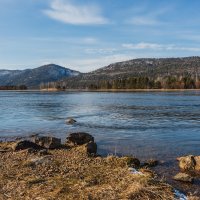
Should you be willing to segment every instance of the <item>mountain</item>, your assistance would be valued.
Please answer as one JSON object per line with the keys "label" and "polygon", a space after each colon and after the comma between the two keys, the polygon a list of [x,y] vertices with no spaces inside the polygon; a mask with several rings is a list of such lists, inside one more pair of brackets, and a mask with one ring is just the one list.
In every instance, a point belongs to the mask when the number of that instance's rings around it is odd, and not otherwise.
{"label": "mountain", "polygon": [[[66,87],[73,88],[114,88],[124,88],[128,87],[139,88],[140,82],[146,81],[146,85],[141,86],[143,87],[155,87],[153,86],[148,86],[151,84],[156,84],[156,82],[163,87],[178,87],[177,84],[181,85],[183,81],[193,82],[191,81],[198,82],[200,77],[200,57],[186,57],[182,58],[147,58],[135,59],[127,61],[115,63],[91,72],[89,73],[81,74],[78,76],[67,79],[63,79],[59,83]],[[120,82],[124,82],[119,86],[113,86],[114,82]],[[129,81],[136,82],[134,86],[130,86],[135,83],[129,83],[129,86],[125,83]],[[166,86],[169,82],[173,82],[174,86],[170,85]],[[140,80],[144,78],[146,80]],[[121,86],[123,84],[126,86]],[[194,87],[194,85],[190,87]]]}
{"label": "mountain", "polygon": [[58,88],[65,89],[63,88],[76,89],[87,89],[85,88],[94,89],[140,89],[159,88],[181,89],[200,88],[200,57],[185,57],[183,58],[144,58],[115,63],[88,73],[82,73],[75,71],[56,65],[52,64],[39,67],[39,68],[23,70],[0,70],[0,86],[21,85],[25,85],[29,88],[37,88],[41,85],[41,88]]}
{"label": "mountain", "polygon": [[15,86],[21,85],[25,85],[29,88],[38,88],[41,83],[55,82],[63,78],[76,76],[80,74],[80,72],[76,71],[53,64],[48,64],[50,65],[45,65],[34,69],[18,70],[0,70],[0,86],[6,86],[17,85]]}
{"label": "mountain", "polygon": [[194,74],[196,73],[196,69],[200,74],[200,57],[187,57],[183,58],[162,58],[158,59],[152,58],[140,59],[136,59],[128,61],[123,62],[115,63],[103,68],[101,68],[91,73],[93,75],[103,76],[104,75],[108,75],[112,77],[116,77],[116,76],[120,77],[127,76],[142,76],[161,77],[165,77],[169,75],[172,76],[181,76],[187,74],[195,75]]}

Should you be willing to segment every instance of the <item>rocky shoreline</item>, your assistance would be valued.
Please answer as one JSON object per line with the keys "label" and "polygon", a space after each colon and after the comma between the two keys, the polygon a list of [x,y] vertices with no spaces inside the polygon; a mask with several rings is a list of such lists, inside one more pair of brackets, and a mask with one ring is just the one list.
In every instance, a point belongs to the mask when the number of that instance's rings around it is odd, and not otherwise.
{"label": "rocky shoreline", "polygon": [[[61,139],[54,137],[36,136],[31,137],[30,140],[18,140],[10,142],[0,142],[0,199],[35,199],[39,200],[52,199],[109,199],[113,200],[122,199],[147,200],[151,199],[166,200],[176,199],[185,200],[196,200],[200,199],[198,196],[193,196],[187,193],[188,197],[180,193],[171,186],[160,179],[152,169],[159,164],[159,161],[151,160],[141,163],[139,159],[129,156],[120,157],[114,156],[101,157],[97,152],[97,146],[92,135],[80,132],[69,134],[64,144],[61,143]],[[178,181],[192,183],[193,181],[193,174],[199,171],[200,161],[200,157],[189,156],[178,158],[180,170],[180,172],[173,178]]]}

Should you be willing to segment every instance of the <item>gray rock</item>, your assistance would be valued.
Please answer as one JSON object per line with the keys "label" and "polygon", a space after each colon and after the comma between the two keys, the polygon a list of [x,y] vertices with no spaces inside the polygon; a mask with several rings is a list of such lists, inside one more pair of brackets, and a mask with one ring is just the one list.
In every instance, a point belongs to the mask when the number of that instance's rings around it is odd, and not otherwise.
{"label": "gray rock", "polygon": [[173,178],[174,180],[179,181],[192,183],[194,181],[193,177],[192,177],[189,175],[185,173],[180,173],[176,174]]}
{"label": "gray rock", "polygon": [[86,144],[90,142],[94,142],[94,140],[93,136],[90,135],[90,134],[82,132],[76,132],[78,133],[73,133],[69,134],[69,135],[66,140],[66,144],[70,146],[73,146]]}
{"label": "gray rock", "polygon": [[30,149],[39,150],[43,148],[37,144],[34,143],[30,141],[24,140],[20,141],[17,141],[11,146],[12,150],[17,151],[21,150]]}
{"label": "gray rock", "polygon": [[91,141],[92,142],[90,142],[86,144],[85,143],[86,152],[89,154],[94,154],[94,156],[97,152],[97,144],[96,143]]}
{"label": "gray rock", "polygon": [[72,118],[68,118],[66,121],[67,124],[73,124],[77,122],[76,120]]}
{"label": "gray rock", "polygon": [[48,149],[53,149],[60,148],[61,146],[61,139],[53,137],[45,136],[35,136],[37,137],[33,137],[32,140],[34,143]]}

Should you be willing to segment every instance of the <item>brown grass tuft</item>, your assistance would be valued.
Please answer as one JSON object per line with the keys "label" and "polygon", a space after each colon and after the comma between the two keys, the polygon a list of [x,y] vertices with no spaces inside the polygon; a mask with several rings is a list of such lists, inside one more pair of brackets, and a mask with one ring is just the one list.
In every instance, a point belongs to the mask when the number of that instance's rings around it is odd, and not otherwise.
{"label": "brown grass tuft", "polygon": [[143,171],[144,175],[139,175],[131,174],[129,170],[130,159],[128,159],[111,156],[105,158],[99,157],[89,157],[82,146],[70,149],[54,150],[50,151],[51,155],[46,157],[42,163],[43,158],[36,164],[27,164],[31,160],[37,159],[39,155],[32,153],[28,153],[23,151],[2,153],[0,159],[0,199],[15,199],[19,200],[28,199],[43,199],[62,200],[69,199],[106,200],[115,200],[122,199],[126,200],[130,199],[139,200],[147,200],[151,199],[156,200],[172,200],[174,198],[171,186],[155,180],[149,171]]}

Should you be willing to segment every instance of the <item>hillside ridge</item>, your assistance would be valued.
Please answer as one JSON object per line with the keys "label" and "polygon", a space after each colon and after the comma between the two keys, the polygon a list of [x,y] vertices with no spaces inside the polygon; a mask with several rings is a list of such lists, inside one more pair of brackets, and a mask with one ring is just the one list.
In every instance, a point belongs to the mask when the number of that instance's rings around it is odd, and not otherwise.
{"label": "hillside ridge", "polygon": [[0,70],[0,86],[4,86],[21,85],[25,85],[29,88],[38,88],[41,84],[45,84],[51,82],[55,82],[63,78],[69,77],[76,76],[80,74],[80,72],[54,64],[47,64],[49,65],[44,65],[33,69],[17,70]]}
{"label": "hillside ridge", "polygon": [[153,88],[160,89],[158,88],[180,89],[199,88],[200,70],[200,57],[195,56],[193,57],[169,58],[142,58],[136,59],[120,62],[114,63],[107,66],[88,73],[83,73],[78,76],[62,80],[56,83],[62,87],[80,89],[87,89],[85,88],[94,89],[146,89]]}

